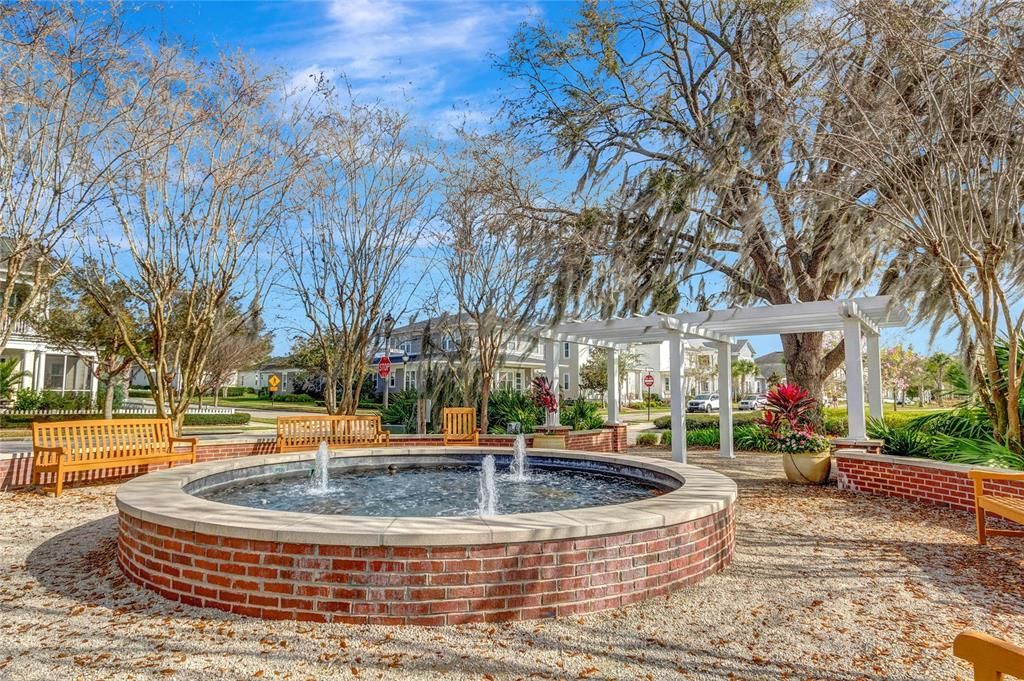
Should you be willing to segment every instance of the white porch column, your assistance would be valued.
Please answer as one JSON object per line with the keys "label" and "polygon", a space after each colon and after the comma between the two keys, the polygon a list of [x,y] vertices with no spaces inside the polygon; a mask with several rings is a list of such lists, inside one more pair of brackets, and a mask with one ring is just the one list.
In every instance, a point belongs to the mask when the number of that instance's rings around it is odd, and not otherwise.
{"label": "white porch column", "polygon": [[866,354],[868,383],[867,388],[870,418],[879,419],[883,418],[883,400],[881,370],[879,340],[879,335],[868,333],[866,337]]}
{"label": "white porch column", "polygon": [[684,383],[685,353],[685,343],[682,334],[674,334],[669,340],[670,388],[671,423],[671,441],[672,457],[674,461],[685,463],[687,459],[686,436]]}
{"label": "white porch column", "polygon": [[719,371],[718,382],[720,429],[720,456],[724,458],[734,458],[733,429],[733,419],[731,361],[731,343],[722,342],[718,344],[718,367]]}
{"label": "white porch column", "polygon": [[22,355],[20,370],[26,372],[22,379],[22,387],[32,389],[36,370],[36,353],[32,350],[24,350]]}
{"label": "white porch column", "polygon": [[607,351],[607,379],[608,383],[607,394],[607,423],[611,424],[615,424],[619,422],[619,401],[618,350],[610,347]]}
{"label": "white porch column", "polygon": [[45,377],[47,357],[47,353],[44,351],[39,351],[36,356],[36,362],[37,370],[33,371],[34,388],[37,392],[43,390],[45,385]]}
{"label": "white porch column", "polygon": [[855,440],[862,440],[867,439],[866,426],[863,376],[863,365],[861,351],[861,325],[859,320],[855,318],[846,318],[844,322],[844,341],[846,373],[848,422],[848,438]]}
{"label": "white porch column", "polygon": [[547,416],[547,425],[552,426],[556,426],[560,425],[559,414],[560,399],[559,392],[561,388],[561,383],[559,367],[560,351],[560,343],[555,340],[548,340],[545,344],[545,353],[546,375],[550,383],[555,399],[556,409],[553,413],[549,412]]}

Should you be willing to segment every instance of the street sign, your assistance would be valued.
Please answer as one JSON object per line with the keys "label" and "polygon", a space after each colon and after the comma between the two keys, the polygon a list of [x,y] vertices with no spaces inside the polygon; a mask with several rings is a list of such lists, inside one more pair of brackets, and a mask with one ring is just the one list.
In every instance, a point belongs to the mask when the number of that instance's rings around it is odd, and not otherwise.
{"label": "street sign", "polygon": [[280,378],[276,375],[271,375],[268,379],[268,388],[270,392],[274,392],[278,391],[280,384]]}
{"label": "street sign", "polygon": [[389,357],[385,356],[379,360],[377,371],[378,375],[382,378],[387,378],[391,371],[391,361]]}
{"label": "street sign", "polygon": [[655,380],[652,374],[646,374],[643,379],[643,383],[645,387],[650,388],[654,386]]}

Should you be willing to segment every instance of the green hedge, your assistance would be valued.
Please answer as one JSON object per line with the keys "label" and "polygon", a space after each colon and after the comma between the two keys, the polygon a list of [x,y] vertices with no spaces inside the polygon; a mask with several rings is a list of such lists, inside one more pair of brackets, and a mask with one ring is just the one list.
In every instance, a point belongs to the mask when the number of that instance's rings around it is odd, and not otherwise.
{"label": "green hedge", "polygon": [[[78,414],[74,415],[48,414],[31,415],[21,414],[0,414],[0,429],[16,429],[29,428],[33,422],[51,422],[71,420],[100,420],[104,418],[101,412],[94,414]],[[250,413],[236,413],[234,414],[186,414],[184,420],[184,426],[247,425],[250,420]],[[155,416],[141,415],[125,415],[124,418],[155,418]],[[118,418],[117,413],[114,418]]]}
{"label": "green hedge", "polygon": [[[715,413],[709,414],[698,413],[686,415],[686,430],[717,429],[719,424],[719,415]],[[733,420],[734,425],[751,423],[761,417],[761,412],[757,411],[742,412],[734,411]],[[671,428],[671,415],[662,415],[653,420],[655,428],[664,430]]]}
{"label": "green hedge", "polygon": [[279,394],[270,399],[274,402],[311,404],[316,403],[316,399],[308,394],[302,393],[292,393],[290,394]]}
{"label": "green hedge", "polygon": [[128,397],[133,398],[147,398],[152,396],[150,389],[141,389],[133,388],[128,390]]}

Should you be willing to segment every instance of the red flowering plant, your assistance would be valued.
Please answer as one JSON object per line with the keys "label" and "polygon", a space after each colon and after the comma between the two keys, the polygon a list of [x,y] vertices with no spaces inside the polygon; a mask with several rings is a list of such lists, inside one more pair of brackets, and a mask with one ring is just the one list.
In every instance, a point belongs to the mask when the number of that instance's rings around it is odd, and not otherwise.
{"label": "red flowering plant", "polygon": [[548,378],[544,376],[539,376],[532,379],[532,397],[534,404],[543,408],[549,413],[554,413],[558,408],[557,397],[553,390],[552,384]]}
{"label": "red flowering plant", "polygon": [[760,422],[767,430],[774,443],[777,451],[788,453],[819,452],[828,448],[829,443],[826,438],[814,432],[814,417],[817,411],[817,401],[809,395],[807,390],[797,385],[786,383],[778,386],[767,394],[765,412]]}

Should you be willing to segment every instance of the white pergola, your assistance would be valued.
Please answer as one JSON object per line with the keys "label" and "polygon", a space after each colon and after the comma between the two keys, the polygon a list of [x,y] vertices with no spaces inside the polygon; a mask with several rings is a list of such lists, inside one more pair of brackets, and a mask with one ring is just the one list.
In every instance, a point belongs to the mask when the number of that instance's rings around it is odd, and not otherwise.
{"label": "white pergola", "polygon": [[[554,326],[533,329],[533,333],[543,342],[547,374],[554,385],[560,385],[558,344],[568,342],[604,348],[608,351],[608,424],[619,424],[618,351],[636,344],[669,343],[672,450],[673,460],[686,462],[685,387],[685,339],[694,338],[716,343],[718,350],[720,421],[720,456],[733,458],[733,437],[731,348],[736,336],[778,335],[788,333],[842,331],[845,340],[845,354],[849,440],[866,440],[864,365],[861,349],[863,337],[866,348],[868,409],[873,419],[882,417],[882,390],[879,339],[880,329],[904,326],[910,320],[907,311],[889,295],[844,300],[726,309],[676,314],[658,313],[644,316],[563,322]],[[555,411],[553,418],[556,425],[559,414]]]}

